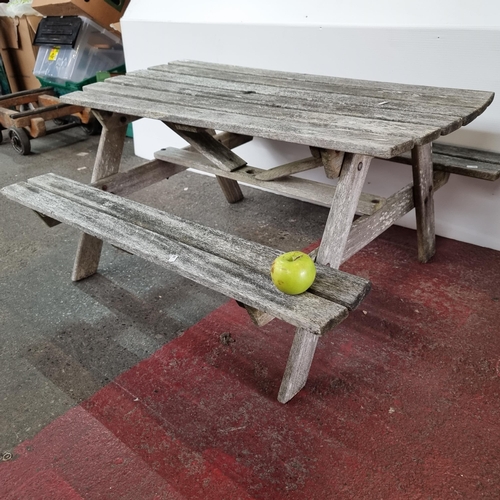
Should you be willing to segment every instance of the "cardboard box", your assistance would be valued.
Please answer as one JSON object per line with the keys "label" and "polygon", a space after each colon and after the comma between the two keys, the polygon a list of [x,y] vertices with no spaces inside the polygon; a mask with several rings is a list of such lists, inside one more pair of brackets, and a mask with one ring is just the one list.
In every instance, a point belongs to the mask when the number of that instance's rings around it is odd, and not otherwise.
{"label": "cardboard box", "polygon": [[131,0],[33,0],[31,7],[44,16],[70,16],[74,15],[88,17],[106,29],[111,29],[110,25],[119,21]]}
{"label": "cardboard box", "polygon": [[38,50],[33,44],[34,37],[41,18],[38,16],[12,17],[0,17],[0,52],[9,84],[11,88],[11,92],[15,92],[39,88],[40,84],[37,78],[33,75],[33,71]]}

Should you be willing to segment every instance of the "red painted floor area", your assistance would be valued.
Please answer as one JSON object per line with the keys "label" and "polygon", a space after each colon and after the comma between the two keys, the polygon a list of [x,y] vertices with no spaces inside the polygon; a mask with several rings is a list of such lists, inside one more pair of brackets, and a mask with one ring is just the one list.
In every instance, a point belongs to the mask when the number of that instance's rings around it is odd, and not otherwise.
{"label": "red painted floor area", "polygon": [[[32,440],[17,446],[14,460],[0,466],[1,499],[29,499],[322,499],[500,499],[500,253],[440,238],[437,256],[427,266],[416,263],[414,232],[396,228],[366,248],[346,264],[343,269],[372,279],[374,289],[358,310],[320,342],[307,387],[286,406],[275,401],[293,332],[292,328],[276,320],[260,330],[253,326],[242,309],[231,301],[86,401],[46,427]],[[219,341],[222,333],[230,333],[235,342],[225,345]]]}

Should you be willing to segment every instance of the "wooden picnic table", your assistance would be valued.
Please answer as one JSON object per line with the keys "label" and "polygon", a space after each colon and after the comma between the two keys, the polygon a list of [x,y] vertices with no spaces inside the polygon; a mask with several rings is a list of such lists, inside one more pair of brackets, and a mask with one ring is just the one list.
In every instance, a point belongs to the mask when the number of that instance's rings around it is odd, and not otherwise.
{"label": "wooden picnic table", "polygon": [[[91,181],[92,186],[123,196],[191,167],[215,175],[228,201],[237,202],[243,198],[238,182],[242,182],[331,207],[316,259],[324,274],[326,265],[334,270],[410,210],[416,209],[419,260],[426,263],[435,252],[433,192],[448,181],[449,172],[433,172],[431,142],[468,124],[483,112],[495,97],[491,92],[399,84],[282,72],[192,61],[176,61],[86,86],[82,91],[63,96],[61,100],[69,104],[92,108],[103,126],[103,130]],[[165,252],[150,231],[154,226],[162,238],[171,234],[163,217],[130,202],[129,214],[124,204],[52,177],[10,190],[6,194],[36,209],[38,203],[47,205],[46,214],[60,214],[60,219],[93,233],[82,235],[73,272],[73,280],[79,280],[96,273],[102,245],[101,235],[156,262],[159,252]],[[189,266],[180,271],[248,304],[249,313],[259,307],[298,326],[278,398],[285,403],[304,386],[320,333],[345,318],[348,310],[356,306],[368,290],[367,284],[342,276],[347,289],[355,292],[347,299],[333,298],[338,305],[325,307],[325,318],[319,326],[314,323],[314,307],[310,311],[306,298],[286,303],[262,281],[258,269],[254,284],[244,270],[232,277],[230,248],[222,254],[218,244],[224,237],[183,221],[183,230],[189,233],[190,246],[210,234],[210,249],[203,247],[202,260],[218,253],[211,277],[192,275]],[[119,171],[127,124],[142,117],[161,120],[191,145],[183,149],[167,148],[156,153],[156,159],[127,172]],[[232,150],[255,136],[310,146],[310,157],[266,170],[250,165]],[[412,159],[413,183],[384,199],[362,191],[371,160],[376,157],[390,159],[409,152]],[[323,166],[327,176],[338,179],[336,187],[298,178],[291,174]],[[232,295],[231,280],[249,283],[248,296]],[[119,227],[126,231],[135,224],[128,238],[113,226],[110,216],[128,219]],[[219,285],[215,268],[223,263],[226,282]],[[259,253],[265,252],[235,239],[234,245]],[[68,211],[77,200],[82,212],[68,215]],[[106,213],[101,215],[102,224],[95,217],[101,206]],[[169,217],[168,227],[177,227],[179,222]],[[324,283],[337,283],[334,275]],[[63,197],[52,200],[54,192]],[[81,203],[87,195],[91,201]],[[200,250],[193,251],[197,260]],[[30,197],[37,195],[36,204]]]}
{"label": "wooden picnic table", "polygon": [[[482,113],[493,100],[492,92],[388,83],[274,71],[192,61],[176,61],[87,86],[81,91],[62,97],[62,101],[98,110],[104,129],[92,180],[96,182],[117,172],[127,123],[141,117],[161,120],[190,143],[195,152],[167,149],[158,153],[157,157],[184,167],[192,167],[216,174],[229,202],[243,198],[236,182],[240,181],[332,206],[317,257],[318,261],[336,267],[415,206],[416,210],[419,260],[426,262],[435,252],[433,190],[446,182],[446,174],[432,176],[432,141],[469,123]],[[266,172],[247,165],[246,161],[215,140],[207,129],[233,133],[232,139],[254,136],[306,145],[311,148],[311,157]],[[362,189],[371,160],[376,157],[389,159],[409,151],[412,155],[414,186],[409,186],[387,199],[363,194]],[[289,174],[323,165],[329,177],[339,177],[336,189],[288,176]],[[84,276],[89,271],[77,269],[75,277]],[[352,224],[356,211],[361,217]]]}

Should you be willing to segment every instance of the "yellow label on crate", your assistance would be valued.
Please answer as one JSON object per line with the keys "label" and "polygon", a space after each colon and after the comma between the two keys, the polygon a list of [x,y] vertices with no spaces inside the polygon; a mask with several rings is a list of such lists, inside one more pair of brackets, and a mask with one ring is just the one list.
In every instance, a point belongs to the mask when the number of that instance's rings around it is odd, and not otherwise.
{"label": "yellow label on crate", "polygon": [[53,47],[50,52],[48,58],[49,61],[55,61],[57,58],[58,54],[60,50],[60,47]]}

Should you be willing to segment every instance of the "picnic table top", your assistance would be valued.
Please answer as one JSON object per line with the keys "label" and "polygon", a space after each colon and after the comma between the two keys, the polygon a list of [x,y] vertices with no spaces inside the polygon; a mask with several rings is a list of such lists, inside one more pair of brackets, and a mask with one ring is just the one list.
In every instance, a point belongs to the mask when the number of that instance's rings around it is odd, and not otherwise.
{"label": "picnic table top", "polygon": [[140,117],[145,117],[189,126],[207,128],[324,148],[385,158],[390,158],[410,150],[416,145],[428,143],[469,123],[483,112],[495,97],[493,92],[390,83],[275,71],[193,61],[176,61],[171,63],[133,72],[84,87],[81,91],[60,97],[63,102]]}

